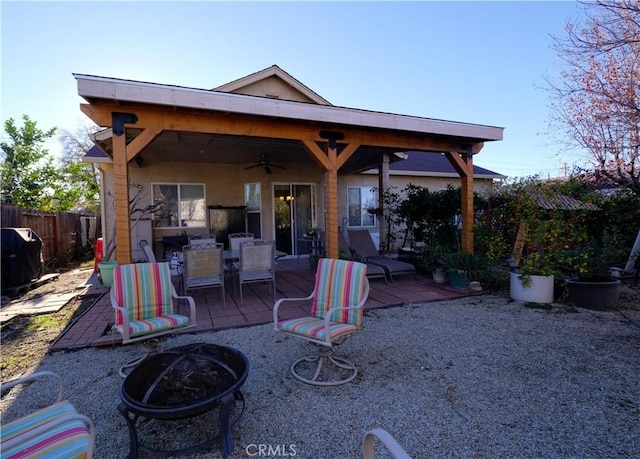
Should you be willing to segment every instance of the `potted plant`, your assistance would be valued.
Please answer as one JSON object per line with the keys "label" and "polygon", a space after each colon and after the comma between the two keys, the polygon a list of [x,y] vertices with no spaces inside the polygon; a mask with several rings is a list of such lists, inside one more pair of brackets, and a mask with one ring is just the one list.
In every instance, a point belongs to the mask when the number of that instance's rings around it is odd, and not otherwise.
{"label": "potted plant", "polygon": [[572,268],[569,276],[566,280],[566,286],[570,300],[572,300],[575,306],[595,310],[607,310],[612,308],[618,300],[620,291],[620,280],[612,277],[611,270],[608,265],[608,257],[609,251],[606,243],[602,246],[593,239],[589,244],[579,248],[567,251],[566,256],[568,266]]}
{"label": "potted plant", "polygon": [[435,246],[428,246],[423,249],[418,259],[418,269],[426,273],[431,273],[435,282],[441,284],[447,282],[447,274],[442,264],[440,259],[446,253],[445,246],[437,245]]}
{"label": "potted plant", "polygon": [[475,279],[481,279],[485,274],[488,268],[488,263],[484,257],[472,253],[464,252],[451,252],[440,257],[440,262],[448,275],[450,284],[454,289],[464,289],[468,288],[471,281]]}
{"label": "potted plant", "polygon": [[546,256],[542,253],[536,252],[523,258],[518,266],[513,268],[510,273],[510,297],[515,300],[527,303],[550,303],[554,301],[555,271],[555,263],[552,256]]}

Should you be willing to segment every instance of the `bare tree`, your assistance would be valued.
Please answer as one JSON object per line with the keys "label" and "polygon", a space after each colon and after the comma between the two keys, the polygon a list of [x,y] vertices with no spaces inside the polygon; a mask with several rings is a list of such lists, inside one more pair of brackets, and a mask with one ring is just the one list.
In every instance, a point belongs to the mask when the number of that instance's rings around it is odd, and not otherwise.
{"label": "bare tree", "polygon": [[82,161],[84,155],[95,146],[90,136],[100,129],[96,126],[85,126],[78,127],[74,134],[66,130],[60,130],[59,140],[64,148],[60,160],[67,183],[75,184],[78,190],[82,190],[78,194],[78,201],[77,205],[93,211],[99,214],[99,170],[95,163],[87,163]]}
{"label": "bare tree", "polygon": [[561,70],[558,79],[549,82],[552,95],[552,122],[568,138],[568,144],[585,150],[590,154],[592,171],[587,175],[599,183],[628,188],[640,196],[640,3],[636,0],[596,0],[582,3],[586,17],[583,23],[568,22],[563,37],[554,37],[553,48],[561,60]]}

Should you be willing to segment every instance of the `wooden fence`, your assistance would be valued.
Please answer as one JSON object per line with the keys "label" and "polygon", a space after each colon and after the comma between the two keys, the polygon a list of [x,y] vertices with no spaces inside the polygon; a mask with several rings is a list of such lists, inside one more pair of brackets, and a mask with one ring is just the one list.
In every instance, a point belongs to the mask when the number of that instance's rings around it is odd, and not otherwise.
{"label": "wooden fence", "polygon": [[1,205],[1,217],[2,227],[31,228],[43,241],[43,257],[46,262],[64,252],[69,251],[78,246],[94,245],[97,237],[101,234],[100,227],[100,219],[93,215],[71,212],[60,212],[54,213],[22,208],[10,205]]}

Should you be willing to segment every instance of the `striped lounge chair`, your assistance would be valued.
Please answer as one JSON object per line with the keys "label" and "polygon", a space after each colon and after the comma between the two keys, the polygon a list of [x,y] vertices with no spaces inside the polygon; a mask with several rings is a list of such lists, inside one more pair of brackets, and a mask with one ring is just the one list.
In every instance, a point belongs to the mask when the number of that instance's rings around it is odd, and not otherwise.
{"label": "striped lounge chair", "polygon": [[[152,338],[173,332],[178,329],[184,329],[196,326],[195,302],[191,296],[178,296],[172,283],[169,263],[165,262],[157,263],[142,263],[119,265],[114,268],[113,283],[110,293],[111,303],[115,311],[115,323],[113,327],[114,332],[121,334],[123,344]],[[189,306],[189,316],[182,315],[174,311],[173,299],[178,300],[186,300]]]}
{"label": "striped lounge chair", "polygon": [[[336,342],[360,330],[363,317],[363,307],[369,292],[369,282],[366,276],[367,265],[355,261],[321,258],[318,262],[313,293],[305,298],[284,298],[277,301],[273,308],[275,330],[304,339],[321,346],[318,354],[301,358],[292,364],[291,371],[294,377],[306,383],[326,386],[343,384],[352,380],[357,374],[357,369],[353,363],[333,355],[332,347]],[[292,301],[312,301],[311,314],[307,317],[280,320],[278,312],[284,303]],[[329,371],[322,372],[324,365],[332,365]]]}
{"label": "striped lounge chair", "polygon": [[46,386],[40,380],[51,377],[55,378],[58,388],[57,400],[48,406],[32,412],[20,418],[2,424],[0,431],[0,450],[2,459],[63,458],[68,459],[93,458],[95,447],[95,428],[93,422],[85,416],[79,414],[71,403],[67,400],[63,400],[64,385],[60,376],[52,372],[42,371],[26,377],[10,381],[0,386],[0,392],[4,394],[9,389],[18,385],[35,382],[39,389]]}

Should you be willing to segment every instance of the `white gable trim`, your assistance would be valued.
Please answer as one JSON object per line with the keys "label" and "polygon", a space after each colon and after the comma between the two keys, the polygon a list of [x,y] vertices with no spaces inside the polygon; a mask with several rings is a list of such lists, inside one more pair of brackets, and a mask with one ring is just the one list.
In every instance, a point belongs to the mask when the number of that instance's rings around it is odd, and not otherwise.
{"label": "white gable trim", "polygon": [[274,76],[279,78],[293,88],[318,104],[323,105],[333,105],[302,83],[276,65],[274,65],[268,68],[225,84],[212,89],[215,91],[226,92],[234,92],[244,87],[258,82],[264,79]]}

